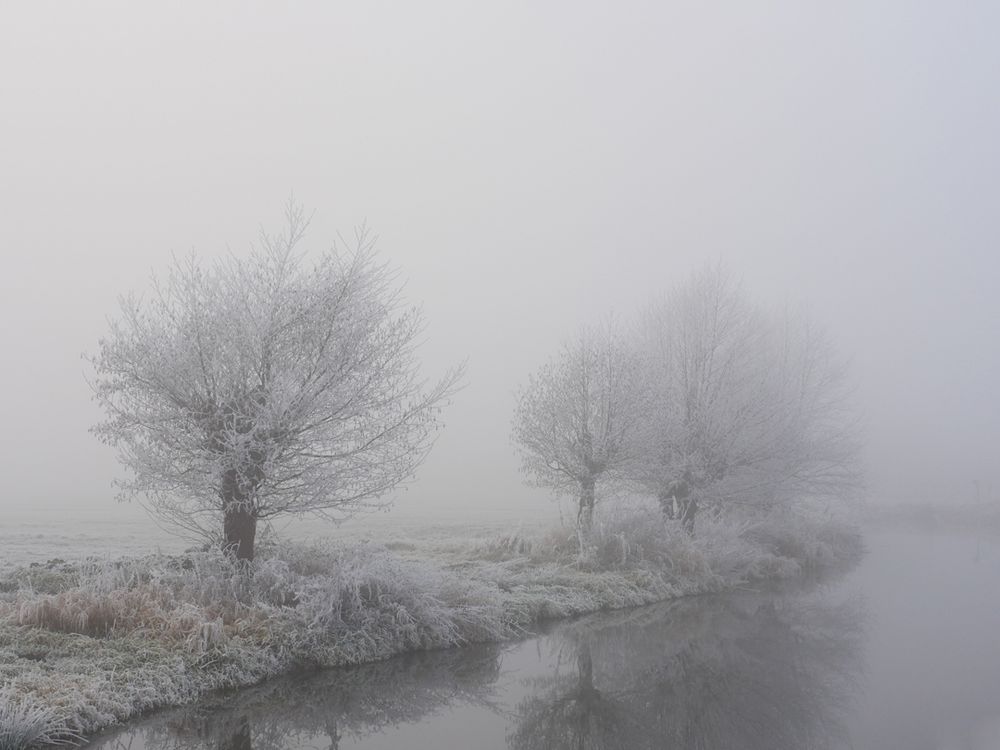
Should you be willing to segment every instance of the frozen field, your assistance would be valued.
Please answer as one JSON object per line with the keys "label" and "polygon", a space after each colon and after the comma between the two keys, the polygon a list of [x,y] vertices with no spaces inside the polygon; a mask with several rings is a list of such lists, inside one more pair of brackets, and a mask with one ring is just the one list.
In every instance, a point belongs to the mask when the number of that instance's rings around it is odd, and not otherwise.
{"label": "frozen field", "polygon": [[[0,528],[0,567],[46,562],[51,559],[77,560],[89,557],[108,559],[159,552],[175,554],[198,544],[194,541],[182,538],[161,528],[138,507],[112,506],[110,513],[103,509],[86,512],[21,511],[6,518]],[[339,525],[310,518],[304,518],[276,525],[270,532],[283,540],[311,541],[323,538],[370,539],[383,542],[415,537],[422,540],[489,537],[519,529],[559,523],[559,508],[554,504],[545,504],[533,512],[503,513],[483,513],[463,518],[398,511],[361,516]]]}

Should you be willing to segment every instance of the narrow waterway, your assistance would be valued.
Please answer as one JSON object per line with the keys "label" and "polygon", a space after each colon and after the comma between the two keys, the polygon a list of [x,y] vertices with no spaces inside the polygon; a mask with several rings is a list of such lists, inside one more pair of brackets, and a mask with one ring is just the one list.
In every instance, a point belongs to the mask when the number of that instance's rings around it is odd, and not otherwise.
{"label": "narrow waterway", "polygon": [[269,750],[281,748],[451,748],[502,749],[665,748],[802,750],[812,748],[983,750],[1000,748],[1000,543],[975,536],[881,531],[869,534],[870,555],[848,576],[777,593],[748,590],[722,596],[702,597],[556,624],[521,642],[410,655],[377,664],[279,680],[182,710],[161,713],[95,740],[93,748],[216,748]]}

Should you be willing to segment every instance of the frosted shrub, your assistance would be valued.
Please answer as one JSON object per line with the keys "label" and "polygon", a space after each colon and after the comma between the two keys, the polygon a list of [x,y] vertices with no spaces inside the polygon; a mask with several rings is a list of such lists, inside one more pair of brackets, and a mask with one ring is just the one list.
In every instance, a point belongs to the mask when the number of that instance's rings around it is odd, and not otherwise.
{"label": "frosted shrub", "polygon": [[60,560],[54,560],[44,564],[33,564],[27,567],[19,568],[9,572],[4,581],[0,582],[0,590],[7,593],[18,589],[25,588],[42,593],[58,593],[79,584],[81,578],[80,571]]}
{"label": "frosted shrub", "polygon": [[185,644],[188,650],[194,653],[199,654],[222,648],[228,639],[223,622],[220,618],[210,622],[203,622],[199,625],[190,628],[190,633],[185,640]]}
{"label": "frosted shrub", "polygon": [[732,516],[715,516],[706,513],[699,521],[696,543],[713,571],[720,579],[730,584],[766,578],[784,579],[800,571],[800,564],[798,560],[780,555],[767,545],[761,544],[747,534],[752,525],[745,520]]}
{"label": "frosted shrub", "polygon": [[674,565],[676,557],[686,552],[684,535],[678,524],[669,523],[657,509],[650,507],[642,507],[613,511],[603,516],[586,537],[584,543],[590,550],[597,565],[604,569],[643,565],[650,566]]}
{"label": "frosted shrub", "polygon": [[586,532],[577,531],[579,553],[574,564],[584,570],[601,571],[647,570],[689,590],[693,587],[710,589],[750,580],[789,578],[805,570],[824,569],[852,563],[864,552],[860,532],[851,525],[810,509],[793,512],[786,508],[766,514],[736,509],[728,513],[702,514],[695,537],[686,533],[679,521],[669,520],[653,505],[611,508]]}
{"label": "frosted shrub", "polygon": [[44,628],[56,632],[73,633],[101,637],[108,635],[114,626],[116,617],[115,609],[107,598],[95,597],[84,591],[76,590],[23,602],[18,611],[18,624]]}
{"label": "frosted shrub", "polygon": [[[468,581],[428,564],[405,561],[378,547],[362,546],[341,557],[327,576],[314,576],[304,581],[295,615],[303,621],[307,632],[326,635],[357,636],[364,643],[389,645],[395,650],[436,647],[502,636],[509,632],[498,596],[483,585]],[[348,653],[348,661],[360,660]]]}
{"label": "frosted shrub", "polygon": [[294,572],[287,561],[275,557],[257,560],[252,578],[248,582],[248,592],[255,601],[277,607],[295,607],[298,603],[297,583],[302,576]]}
{"label": "frosted shrub", "polygon": [[478,545],[475,551],[478,556],[484,559],[498,560],[529,556],[535,548],[535,542],[521,531],[519,530],[514,532],[503,534],[489,539]]}
{"label": "frosted shrub", "polygon": [[19,750],[40,745],[71,745],[82,739],[69,730],[66,721],[53,710],[43,705],[31,704],[23,697],[18,695],[10,688],[2,688],[0,692],[0,750]]}
{"label": "frosted shrub", "polygon": [[715,575],[698,541],[686,533],[679,522],[667,520],[659,509],[651,504],[609,508],[600,514],[589,530],[566,528],[550,531],[537,546],[538,553],[531,556],[535,562],[556,562],[590,572],[646,573],[673,586],[682,586],[676,593],[716,586]]}
{"label": "frosted shrub", "polygon": [[571,563],[578,557],[580,549],[580,537],[577,529],[571,526],[561,526],[550,529],[543,535],[540,543],[536,547],[531,559],[535,562],[548,562]]}
{"label": "frosted shrub", "polygon": [[859,529],[837,518],[833,518],[814,512],[772,513],[749,526],[743,537],[772,551],[777,555],[798,561],[804,569],[835,567],[851,563],[864,553],[864,545]]}

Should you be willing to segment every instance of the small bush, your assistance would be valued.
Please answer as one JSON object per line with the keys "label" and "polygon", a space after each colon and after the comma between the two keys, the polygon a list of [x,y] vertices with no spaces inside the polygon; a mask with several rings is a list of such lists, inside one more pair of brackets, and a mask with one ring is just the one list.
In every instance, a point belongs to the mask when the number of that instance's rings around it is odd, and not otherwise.
{"label": "small bush", "polygon": [[116,616],[115,609],[106,597],[94,596],[88,592],[72,591],[23,602],[18,611],[18,624],[44,628],[55,632],[74,633],[96,637],[105,637],[111,632],[115,624]]}
{"label": "small bush", "polygon": [[66,721],[45,705],[30,704],[26,696],[19,696],[10,688],[0,689],[0,750],[20,750],[41,745],[71,745],[83,740],[70,730]]}
{"label": "small bush", "polygon": [[8,593],[19,589],[26,588],[45,594],[55,594],[69,589],[79,584],[81,577],[81,572],[78,567],[67,564],[61,560],[52,560],[44,564],[34,563],[26,567],[16,569],[8,573],[0,583],[0,592]]}
{"label": "small bush", "polygon": [[535,547],[535,543],[521,531],[512,533],[505,534],[492,538],[480,545],[475,551],[478,557],[485,559],[498,560],[529,556]]}

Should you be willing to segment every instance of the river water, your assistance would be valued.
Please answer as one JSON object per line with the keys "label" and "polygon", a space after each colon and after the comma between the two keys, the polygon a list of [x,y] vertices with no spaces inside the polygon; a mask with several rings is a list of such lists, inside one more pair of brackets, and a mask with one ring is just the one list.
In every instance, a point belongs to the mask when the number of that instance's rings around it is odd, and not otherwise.
{"label": "river water", "polygon": [[408,655],[377,664],[276,680],[255,688],[209,699],[192,708],[161,713],[95,740],[94,748],[257,748],[409,748],[544,749],[655,748],[804,750],[811,748],[990,750],[1000,749],[1000,543],[970,536],[881,531],[869,535],[870,552],[858,569],[836,580],[778,592],[747,590],[720,596],[701,597],[550,625],[519,642]]}

